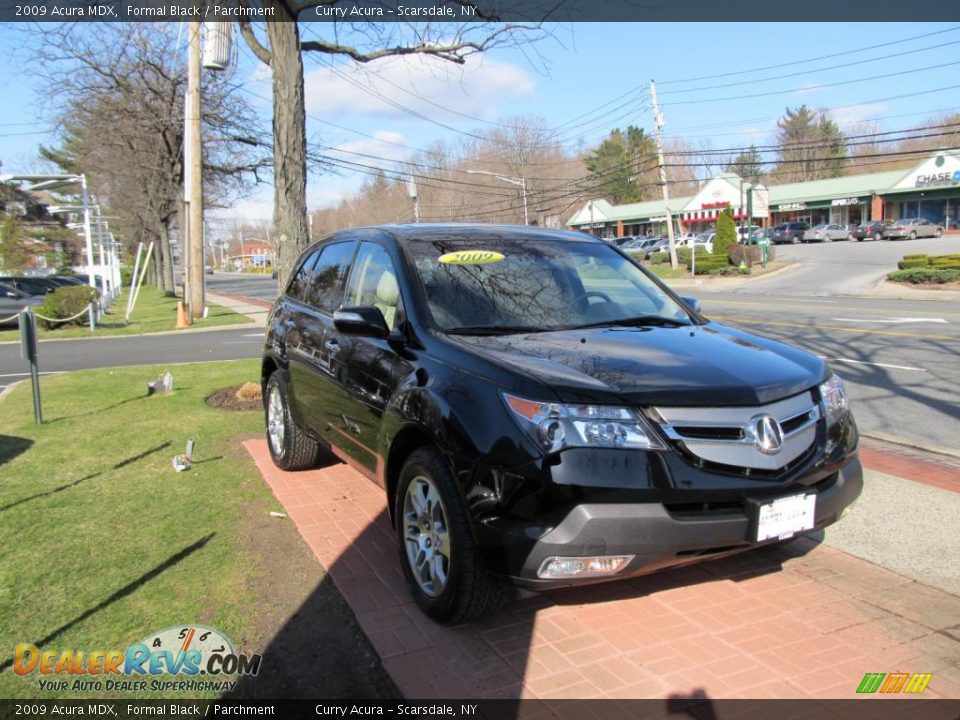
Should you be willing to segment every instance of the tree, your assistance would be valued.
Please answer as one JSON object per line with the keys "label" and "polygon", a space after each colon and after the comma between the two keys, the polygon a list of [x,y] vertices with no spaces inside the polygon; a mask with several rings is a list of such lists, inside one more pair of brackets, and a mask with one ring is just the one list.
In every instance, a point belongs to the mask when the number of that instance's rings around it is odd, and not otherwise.
{"label": "tree", "polygon": [[754,184],[760,183],[763,172],[763,163],[762,158],[755,145],[751,144],[749,149],[741,152],[736,156],[732,158],[725,168],[727,172],[734,173]]}
{"label": "tree", "polygon": [[721,212],[717,219],[716,228],[716,232],[713,243],[712,255],[727,256],[731,247],[737,244],[737,232],[732,213],[728,207]]}
{"label": "tree", "polygon": [[24,269],[29,256],[22,246],[22,239],[20,229],[14,217],[6,216],[0,226],[0,270],[7,272]]}
{"label": "tree", "polygon": [[[34,36],[35,72],[58,88],[55,100],[60,143],[57,147],[41,148],[41,156],[69,173],[85,173],[97,202],[119,220],[110,223],[133,245],[138,241],[155,241],[153,280],[168,293],[174,293],[172,236],[176,227],[183,190],[183,107],[187,72],[179,50],[176,27],[158,24],[86,25],[82,34],[68,26],[48,28]],[[262,141],[252,109],[237,94],[229,78],[212,75],[206,79],[203,111],[204,129],[204,193],[210,204],[222,203],[241,191],[270,161],[257,147]]]}
{"label": "tree", "polygon": [[777,177],[780,182],[799,182],[841,176],[844,172],[846,157],[846,144],[844,135],[834,121],[824,112],[817,112],[804,105],[794,110],[788,108],[784,116],[778,120],[778,162]]}
{"label": "tree", "polygon": [[631,125],[624,131],[615,128],[584,160],[588,172],[587,187],[596,188],[595,193],[609,198],[615,204],[638,202],[653,196],[656,190],[656,147],[654,139],[641,129]]}
{"label": "tree", "polygon": [[[513,24],[497,22],[497,8],[481,6],[472,0],[453,0],[452,5],[473,8],[475,20],[463,23],[345,22],[317,25],[334,28],[333,37],[302,40],[298,20],[299,13],[319,3],[294,0],[261,0],[260,5],[273,14],[265,29],[266,41],[261,41],[248,19],[239,19],[241,33],[254,55],[271,69],[273,96],[273,145],[275,190],[274,223],[277,233],[279,279],[282,284],[300,252],[308,243],[306,196],[306,165],[307,151],[302,52],[315,52],[329,56],[347,58],[360,63],[369,63],[381,58],[411,55],[430,56],[462,65],[469,57],[500,46],[517,44],[524,35],[541,33],[540,23]],[[241,0],[241,5],[248,9],[250,0]]]}

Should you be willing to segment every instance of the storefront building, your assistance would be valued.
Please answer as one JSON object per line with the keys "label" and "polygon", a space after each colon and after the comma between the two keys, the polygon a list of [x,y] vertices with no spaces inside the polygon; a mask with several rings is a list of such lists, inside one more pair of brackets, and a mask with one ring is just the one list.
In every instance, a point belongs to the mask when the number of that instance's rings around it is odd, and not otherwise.
{"label": "storefront building", "polygon": [[[960,228],[960,155],[943,152],[931,154],[909,171],[899,170],[772,186],[752,185],[735,174],[723,173],[708,180],[694,196],[670,199],[675,232],[700,232],[712,230],[720,213],[728,208],[738,222],[746,223],[749,214],[751,224],[768,227],[791,221],[804,221],[812,225],[831,223],[846,226],[872,220],[923,217],[952,231]],[[589,202],[566,223],[568,227],[587,231],[599,237],[611,237],[665,233],[666,210],[662,200],[614,207],[602,199]]]}

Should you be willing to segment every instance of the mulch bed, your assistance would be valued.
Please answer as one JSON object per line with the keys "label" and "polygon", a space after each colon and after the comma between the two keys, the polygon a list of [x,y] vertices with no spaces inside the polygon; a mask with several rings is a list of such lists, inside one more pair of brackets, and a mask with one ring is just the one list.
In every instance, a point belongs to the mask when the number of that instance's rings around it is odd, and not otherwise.
{"label": "mulch bed", "polygon": [[263,409],[262,398],[246,399],[238,399],[235,394],[242,385],[220,389],[204,399],[208,406],[227,410],[240,411],[258,411]]}

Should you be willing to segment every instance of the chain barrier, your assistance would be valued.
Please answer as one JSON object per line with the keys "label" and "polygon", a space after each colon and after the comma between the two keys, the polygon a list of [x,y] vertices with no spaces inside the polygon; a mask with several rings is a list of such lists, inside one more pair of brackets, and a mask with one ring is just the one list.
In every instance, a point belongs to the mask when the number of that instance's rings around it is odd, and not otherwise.
{"label": "chain barrier", "polygon": [[40,314],[40,313],[34,311],[34,315],[38,318],[48,322],[57,322],[62,323],[69,322],[78,318],[89,311],[91,307],[95,305],[94,303],[90,303],[81,310],[81,311],[72,317],[64,318],[49,318]]}
{"label": "chain barrier", "polygon": [[17,319],[20,313],[19,312],[7,318],[0,318],[0,325],[5,324],[13,320]]}

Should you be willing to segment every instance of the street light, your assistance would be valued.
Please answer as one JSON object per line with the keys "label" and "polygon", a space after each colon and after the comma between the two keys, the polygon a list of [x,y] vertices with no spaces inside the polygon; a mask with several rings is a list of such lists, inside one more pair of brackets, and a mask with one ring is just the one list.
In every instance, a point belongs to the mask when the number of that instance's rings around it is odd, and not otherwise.
{"label": "street light", "polygon": [[479,174],[488,175],[509,183],[521,186],[522,192],[524,215],[524,225],[529,225],[526,186],[525,177],[506,177],[493,172],[469,169],[465,173],[472,174]]}

